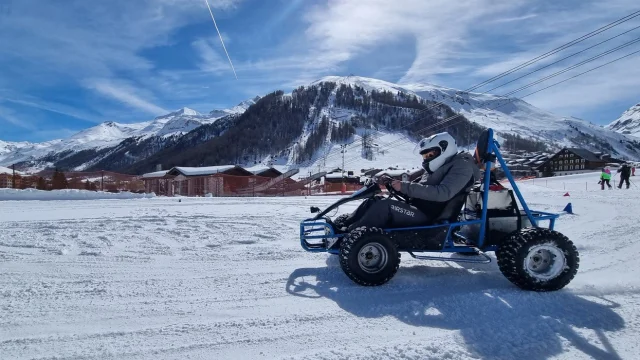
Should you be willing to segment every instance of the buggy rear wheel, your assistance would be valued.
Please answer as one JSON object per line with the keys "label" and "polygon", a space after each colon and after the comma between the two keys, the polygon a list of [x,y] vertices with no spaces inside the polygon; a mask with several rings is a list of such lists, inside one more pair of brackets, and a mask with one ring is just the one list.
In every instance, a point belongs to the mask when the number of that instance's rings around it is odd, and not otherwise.
{"label": "buggy rear wheel", "polygon": [[579,254],[573,243],[565,236],[558,232],[544,228],[529,228],[511,234],[502,244],[496,254],[499,267],[504,276],[513,283],[523,289],[543,292],[559,290],[567,285],[575,276],[579,267]]}
{"label": "buggy rear wheel", "polygon": [[351,232],[344,238],[340,247],[340,264],[342,269],[349,278],[358,284],[365,286],[379,286],[389,281],[396,273],[399,267],[400,261],[400,255],[395,244],[391,240],[380,228],[368,228],[362,227],[356,229]]}

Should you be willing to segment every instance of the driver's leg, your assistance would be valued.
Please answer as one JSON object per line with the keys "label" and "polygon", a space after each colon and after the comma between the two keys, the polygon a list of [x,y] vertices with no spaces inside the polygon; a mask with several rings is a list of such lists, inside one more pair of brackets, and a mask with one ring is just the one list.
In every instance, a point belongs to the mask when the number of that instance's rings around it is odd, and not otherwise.
{"label": "driver's leg", "polygon": [[373,202],[363,215],[348,227],[348,232],[359,227],[386,227],[391,226],[396,227],[415,226],[424,225],[428,220],[427,216],[415,207],[403,202],[387,198],[383,198]]}
{"label": "driver's leg", "polygon": [[416,207],[400,201],[396,201],[389,205],[391,218],[390,225],[394,227],[404,227],[425,226],[429,220],[429,217],[422,212]]}
{"label": "driver's leg", "polygon": [[381,199],[380,197],[374,197],[366,200],[358,206],[358,208],[353,212],[344,220],[340,221],[341,222],[334,224],[340,229],[349,227],[349,226],[362,217],[373,204]]}

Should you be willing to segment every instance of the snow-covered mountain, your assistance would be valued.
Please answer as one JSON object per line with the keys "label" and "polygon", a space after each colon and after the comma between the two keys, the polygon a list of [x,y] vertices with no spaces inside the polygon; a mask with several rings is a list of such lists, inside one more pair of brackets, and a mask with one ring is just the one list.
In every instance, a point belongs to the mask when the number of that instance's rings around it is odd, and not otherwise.
{"label": "snow-covered mountain", "polygon": [[[34,161],[57,154],[65,153],[75,153],[87,150],[97,150],[116,146],[126,139],[134,138],[142,140],[154,137],[166,137],[185,134],[205,124],[211,124],[222,117],[235,114],[242,114],[254,101],[244,101],[231,109],[215,110],[210,114],[204,115],[192,109],[183,108],[171,113],[157,117],[154,120],[136,123],[118,123],[111,120],[81,131],[66,139],[59,139],[40,143],[20,142],[10,142],[0,141],[0,165],[9,165],[26,161]],[[39,163],[32,171],[51,164],[50,160]]]}
{"label": "snow-covered mountain", "polygon": [[[380,80],[354,76],[342,77],[330,76],[315,81],[311,84],[317,84],[329,81],[347,85],[359,86],[368,91],[377,90],[414,94],[422,99],[441,102],[452,108],[455,112],[484,127],[490,127],[499,132],[508,133],[540,141],[561,147],[565,146],[583,147],[594,150],[604,150],[610,145],[610,151],[619,156],[634,158],[640,156],[640,149],[630,150],[626,145],[626,141],[632,140],[627,137],[610,130],[615,130],[593,124],[584,120],[569,116],[561,116],[536,107],[520,99],[487,94],[463,92],[458,90],[430,84],[414,84],[400,85]],[[640,132],[640,104],[625,113],[629,119],[635,117]],[[597,137],[601,144],[592,144],[584,138]]]}
{"label": "snow-covered mountain", "polygon": [[217,109],[210,112],[209,115],[215,117],[223,117],[229,115],[240,114],[245,112],[249,107],[257,102],[260,98],[260,96],[257,96],[252,99],[247,100],[243,101],[237,105],[229,109]]}
{"label": "snow-covered mountain", "polygon": [[[338,88],[342,85],[361,88],[369,92],[373,90],[414,95],[421,99],[444,103],[457,113],[483,127],[492,127],[497,133],[518,135],[527,139],[532,139],[549,145],[551,150],[566,147],[578,147],[610,154],[615,157],[630,159],[640,159],[640,142],[636,139],[578,118],[558,115],[538,108],[520,99],[487,94],[462,92],[458,90],[430,84],[410,84],[400,85],[376,79],[354,76],[327,76],[310,83],[313,87],[328,82],[335,82]],[[401,134],[383,129],[374,133],[376,146],[384,151],[372,160],[354,159],[354,155],[347,156],[348,162],[354,168],[396,166],[408,168],[415,165],[415,160],[410,156],[415,148],[415,143]],[[310,164],[305,163],[300,173],[321,169],[341,167],[342,157],[335,154],[340,152],[339,145],[328,143],[321,149],[317,160]],[[358,116],[357,112],[336,109],[335,104],[329,102],[327,111],[321,113],[342,119]],[[348,153],[358,155],[362,132],[358,131],[354,136],[356,141]],[[278,159],[281,165],[296,166],[291,155],[286,159]],[[635,113],[631,110],[626,113],[640,118],[640,105]],[[435,133],[441,126],[428,130],[425,134]],[[460,119],[452,119],[449,124],[454,123]],[[309,134],[303,134],[300,138],[306,138]]]}
{"label": "snow-covered mountain", "polygon": [[609,129],[623,134],[625,134],[640,137],[640,102],[626,111],[617,119],[610,124],[605,127]]}
{"label": "snow-covered mountain", "polygon": [[[466,144],[472,146],[479,127],[491,127],[505,138],[512,135],[546,144],[552,150],[564,147],[579,147],[611,154],[615,158],[640,160],[640,142],[637,138],[575,118],[562,116],[540,109],[522,100],[488,94],[470,93],[431,84],[395,84],[381,80],[354,76],[327,76],[288,94],[279,91],[245,101],[230,109],[215,110],[203,115],[187,107],[142,123],[127,124],[108,122],[80,132],[69,138],[36,144],[0,142],[0,166],[27,161],[33,169],[53,165],[78,170],[94,168],[140,172],[155,168],[155,164],[197,166],[240,161],[252,166],[257,162],[273,164],[283,169],[300,168],[301,173],[340,167],[342,162],[340,143],[352,143],[346,150],[345,165],[357,169],[394,166],[409,168],[415,165],[415,135],[424,136],[442,130],[441,121],[456,114],[463,115],[446,123],[449,129],[454,126],[458,136],[467,137]],[[346,141],[332,139],[334,130],[347,123],[349,128]],[[326,136],[314,135],[323,119],[329,119],[329,129]],[[363,137],[368,137],[373,152],[364,156],[361,150]],[[401,125],[408,122],[433,125],[425,131],[415,127]],[[243,114],[254,104],[253,111],[243,119]],[[637,117],[638,112],[632,109],[627,112]],[[431,108],[435,101],[444,105]],[[237,127],[241,134],[228,131]],[[423,112],[429,119],[422,122]],[[215,137],[220,139],[213,143],[208,142]],[[429,109],[421,111],[427,103]],[[187,149],[190,154],[182,156]]]}

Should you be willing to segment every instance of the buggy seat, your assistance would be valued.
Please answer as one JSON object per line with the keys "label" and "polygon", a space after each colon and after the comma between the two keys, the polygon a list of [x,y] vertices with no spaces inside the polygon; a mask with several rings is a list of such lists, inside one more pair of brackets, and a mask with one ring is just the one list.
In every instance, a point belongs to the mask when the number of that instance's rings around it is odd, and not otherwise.
{"label": "buggy seat", "polygon": [[465,190],[455,196],[448,202],[443,210],[437,218],[432,222],[435,224],[450,223],[457,222],[461,211],[465,203],[467,197],[470,191],[470,188],[465,188]]}
{"label": "buggy seat", "polygon": [[[470,193],[474,183],[476,183],[471,179],[465,188],[465,189],[451,199],[447,204],[441,213],[433,222],[435,224],[440,224],[448,222],[450,223],[458,221],[458,217],[465,203],[467,197]],[[474,153],[474,157],[478,166],[483,170],[485,162],[489,160],[494,161],[495,157],[489,151],[489,130],[484,130],[481,134],[478,140]]]}

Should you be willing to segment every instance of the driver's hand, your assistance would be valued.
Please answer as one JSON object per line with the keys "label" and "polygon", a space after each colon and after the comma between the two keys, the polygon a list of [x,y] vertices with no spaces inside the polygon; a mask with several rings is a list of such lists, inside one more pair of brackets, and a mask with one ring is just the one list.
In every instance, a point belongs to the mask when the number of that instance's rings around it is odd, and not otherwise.
{"label": "driver's hand", "polygon": [[391,182],[392,180],[391,178],[385,175],[383,175],[377,178],[377,183],[380,185],[384,185]]}
{"label": "driver's hand", "polygon": [[401,189],[402,182],[398,180],[393,180],[391,184],[392,188],[400,193]]}

